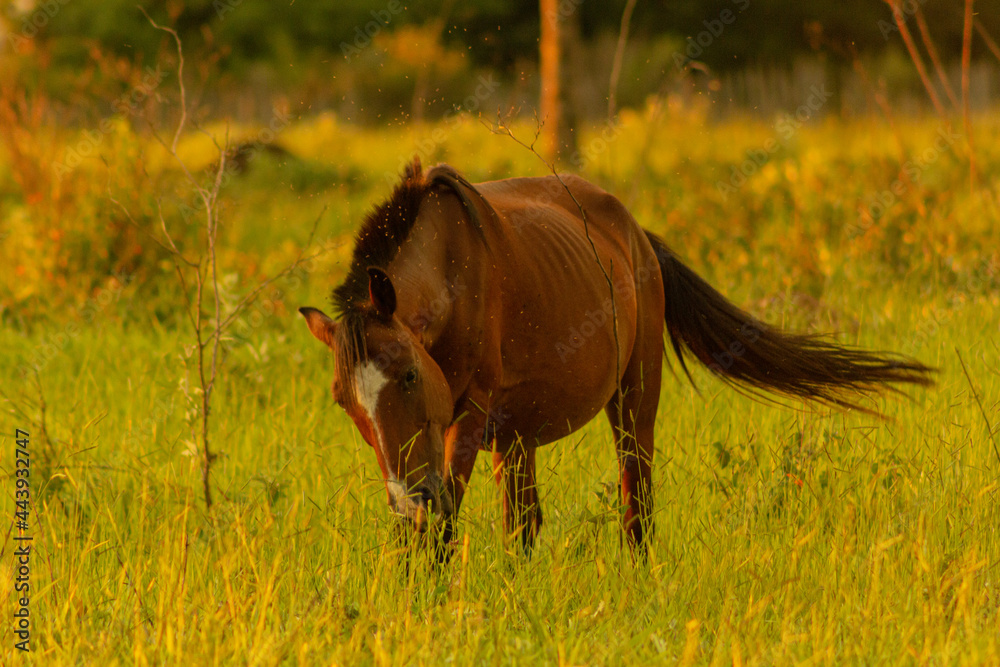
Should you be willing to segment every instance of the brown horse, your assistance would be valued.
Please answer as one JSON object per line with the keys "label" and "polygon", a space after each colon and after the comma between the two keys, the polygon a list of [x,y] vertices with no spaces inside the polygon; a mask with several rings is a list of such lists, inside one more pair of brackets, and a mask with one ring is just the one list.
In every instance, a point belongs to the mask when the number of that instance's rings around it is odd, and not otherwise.
{"label": "brown horse", "polygon": [[496,478],[504,492],[504,526],[529,548],[543,521],[535,481],[535,448],[573,433],[603,409],[611,424],[618,455],[624,528],[632,544],[640,545],[651,526],[651,472],[665,330],[683,368],[687,354],[710,367],[721,379],[742,387],[852,408],[857,395],[897,382],[929,385],[931,369],[913,360],[843,347],[815,337],[780,332],[738,309],[678,260],[660,238],[642,229],[617,198],[576,176],[523,178],[471,184],[446,164],[423,173],[416,159],[388,200],[375,208],[359,230],[347,279],[333,291],[336,320],[313,308],[300,308],[313,335],[330,347],[335,357],[334,396],[375,451],[392,509],[422,531],[438,521],[447,544],[479,450],[491,451]]}

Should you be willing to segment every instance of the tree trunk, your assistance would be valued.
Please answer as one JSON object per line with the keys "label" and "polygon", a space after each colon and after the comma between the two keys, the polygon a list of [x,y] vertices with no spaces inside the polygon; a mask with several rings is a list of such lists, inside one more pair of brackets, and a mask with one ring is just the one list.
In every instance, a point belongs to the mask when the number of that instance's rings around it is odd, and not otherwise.
{"label": "tree trunk", "polygon": [[542,130],[542,149],[544,157],[553,163],[559,156],[559,127],[561,118],[560,97],[560,34],[558,10],[558,0],[540,0],[541,28],[540,51],[541,99],[540,119],[544,124]]}

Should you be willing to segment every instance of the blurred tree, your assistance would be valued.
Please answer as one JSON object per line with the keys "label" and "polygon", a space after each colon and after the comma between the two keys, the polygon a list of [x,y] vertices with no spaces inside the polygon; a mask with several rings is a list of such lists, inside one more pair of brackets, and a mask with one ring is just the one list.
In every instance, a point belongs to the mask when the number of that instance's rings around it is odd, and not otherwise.
{"label": "blurred tree", "polygon": [[[441,32],[435,42],[451,53],[464,54],[466,72],[485,67],[510,80],[530,79],[543,59],[540,46],[542,18],[540,2],[550,2],[561,19],[562,32],[579,34],[579,43],[589,48],[617,34],[626,0],[587,2],[583,0],[464,0],[447,8],[445,0],[419,2],[402,0],[339,0],[334,3],[304,1],[273,3],[242,0],[148,0],[143,4],[156,20],[177,28],[205,94],[226,103],[236,91],[257,91],[262,100],[274,92],[298,89],[303,105],[315,104],[342,109],[355,103],[353,69],[359,61],[344,54],[354,48],[368,58],[375,33],[381,37],[417,26],[433,26]],[[816,0],[807,4],[792,0],[642,0],[635,7],[628,44],[637,52],[672,40],[704,44],[696,58],[714,73],[760,67],[789,67],[801,56],[822,48],[832,69],[846,65],[852,49],[868,58],[879,58],[902,44],[887,4],[878,0]],[[81,0],[50,2],[25,0],[5,3],[6,23],[14,36],[31,32],[30,61],[23,67],[25,85],[46,86],[52,99],[69,103],[74,94],[90,95],[96,108],[113,95],[99,89],[87,76],[114,78],[114,66],[102,70],[102,53],[138,69],[170,59],[170,50],[162,35],[151,29],[131,0]],[[959,62],[962,41],[962,12],[953,0],[919,0],[944,65]],[[397,107],[400,94],[407,98],[406,113],[415,118],[432,111],[419,101],[434,91],[436,45],[413,55],[424,59],[407,91],[393,91],[390,103]],[[977,27],[1000,38],[1000,1],[977,4]],[[670,70],[651,62],[640,82],[652,74],[668,75]],[[986,53],[978,32],[973,41],[973,58]],[[718,29],[722,12],[733,12],[735,20]],[[641,90],[627,99],[642,99]],[[541,105],[549,110],[554,98]],[[822,45],[814,37],[822,33]]]}
{"label": "blurred tree", "polygon": [[[424,25],[448,15],[444,28],[447,41],[464,45],[478,64],[505,71],[534,50],[539,38],[540,4],[534,0],[465,0],[450,11],[442,11],[442,2],[399,3],[401,12],[387,12],[389,1],[374,4],[366,0],[339,0],[335,3],[309,2],[271,3],[236,0],[156,0],[142,3],[155,19],[171,22],[188,43],[213,43],[226,51],[225,67],[239,70],[256,61],[279,62],[290,59],[297,64],[316,56],[316,62],[340,53],[339,44],[350,40],[372,20],[382,21],[390,31],[407,24]],[[736,12],[738,29],[728,29],[718,37],[721,48],[710,48],[702,59],[715,69],[742,68],[749,63],[782,64],[811,51],[806,25],[819,21],[828,36],[853,43],[860,52],[882,51],[888,43],[898,40],[887,4],[874,0],[819,0],[805,4],[794,0],[645,0],[636,5],[633,26],[634,40],[667,34],[694,38],[725,9]],[[76,0],[60,4],[39,33],[78,45],[63,54],[81,59],[86,52],[81,43],[98,42],[105,48],[122,55],[158,54],[161,37],[147,25],[133,0]],[[582,39],[589,40],[602,33],[616,33],[627,0],[599,3],[576,0],[556,0],[555,11],[565,17],[572,15],[579,21]],[[962,39],[962,14],[951,0],[925,0],[920,3],[946,61],[960,59]],[[1000,3],[981,3],[977,8],[977,19],[990,34],[1000,32]],[[43,3],[8,3],[6,11],[13,31]]]}
{"label": "blurred tree", "polygon": [[540,113],[542,125],[542,146],[543,156],[550,161],[555,161],[559,155],[561,115],[560,84],[560,21],[558,11],[559,0],[540,0],[540,15],[541,19],[540,30]]}

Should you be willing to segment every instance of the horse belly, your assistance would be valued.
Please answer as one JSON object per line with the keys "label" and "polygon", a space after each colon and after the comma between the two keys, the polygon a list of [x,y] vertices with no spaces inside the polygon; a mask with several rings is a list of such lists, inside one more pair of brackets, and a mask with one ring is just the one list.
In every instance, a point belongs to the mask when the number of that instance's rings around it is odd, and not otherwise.
{"label": "horse belly", "polygon": [[[611,400],[634,342],[636,303],[634,282],[629,267],[631,263],[614,245],[598,243],[598,254],[614,263],[613,294],[593,255],[593,251],[578,230],[551,224],[522,239],[530,249],[520,254],[519,261],[504,290],[505,299],[502,352],[503,380],[497,407],[505,417],[493,424],[499,443],[511,443],[520,438],[526,443],[541,445],[566,436],[590,421]],[[618,342],[614,332],[614,314],[618,320]]]}
{"label": "horse belly", "polygon": [[525,445],[542,446],[569,435],[593,419],[611,399],[614,389],[614,383],[596,389],[579,384],[575,388],[569,383],[560,384],[537,382],[530,386],[519,387],[503,392],[501,399],[494,408],[493,434],[501,448],[521,440]]}

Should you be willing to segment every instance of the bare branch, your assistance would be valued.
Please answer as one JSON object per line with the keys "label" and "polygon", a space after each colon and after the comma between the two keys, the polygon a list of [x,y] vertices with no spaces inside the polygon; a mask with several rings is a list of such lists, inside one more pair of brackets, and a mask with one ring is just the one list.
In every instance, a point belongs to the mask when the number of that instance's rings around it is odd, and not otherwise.
{"label": "bare branch", "polygon": [[977,161],[970,115],[970,79],[969,75],[971,64],[971,44],[973,21],[973,8],[974,0],[965,0],[963,31],[962,70],[962,77],[961,81],[962,97],[963,123],[969,150],[970,170],[970,190],[975,192],[977,181]]}
{"label": "bare branch", "polygon": [[[181,116],[169,147],[155,131],[155,136],[181,168],[205,206],[209,259],[207,268],[212,274],[215,299],[216,328],[211,337],[215,343],[212,360],[212,375],[206,379],[204,355],[206,344],[203,334],[203,298],[205,281],[200,260],[197,264],[184,260],[187,265],[195,269],[196,280],[193,325],[197,345],[199,382],[201,389],[201,435],[203,455],[202,466],[203,491],[207,510],[211,510],[213,504],[210,483],[211,464],[217,456],[210,450],[209,433],[209,421],[212,390],[217,371],[216,363],[221,332],[218,327],[221,307],[216,268],[215,242],[216,230],[214,207],[218,194],[225,162],[225,151],[221,151],[220,163],[213,189],[209,191],[200,184],[177,153],[177,148],[187,120],[187,102],[183,74],[184,58],[181,40],[174,29],[157,24],[141,6],[139,8],[153,27],[171,35],[176,45],[178,56],[177,70],[180,98]],[[187,294],[186,283],[177,257],[183,258],[166,229],[161,210],[161,225],[171,245],[171,257],[175,258],[175,267]]]}
{"label": "bare branch", "polygon": [[986,44],[988,48],[1000,62],[1000,48],[986,30],[978,18],[974,19],[974,26],[977,31]]}
{"label": "bare branch", "polygon": [[221,325],[223,332],[233,323],[243,309],[259,294],[269,286],[278,280],[296,269],[305,262],[325,254],[326,250],[322,250],[307,257],[304,256],[305,250],[312,245],[319,223],[327,209],[325,205],[315,220],[306,243],[295,260],[290,264],[273,276],[265,280],[241,299],[232,312],[223,321]]}
{"label": "bare branch", "polygon": [[911,58],[917,70],[923,84],[933,104],[938,115],[947,123],[947,115],[927,72],[922,59],[905,21],[899,0],[885,0],[890,7],[896,23]]}
{"label": "bare branch", "polygon": [[616,47],[610,78],[609,87],[608,118],[609,122],[613,120],[616,112],[616,95],[624,56],[624,52],[627,41],[631,17],[636,4],[636,0],[627,0],[622,16],[618,41]]}
{"label": "bare branch", "polygon": [[[896,142],[900,155],[900,164],[904,163],[907,158],[906,146],[895,120],[893,112],[883,91],[875,86],[854,45],[850,43],[849,47],[854,69],[861,78],[866,90],[884,115]],[[912,183],[905,169],[900,171],[901,176],[908,184]]]}
{"label": "bare branch", "polygon": [[141,233],[145,235],[159,246],[159,247],[189,266],[198,266],[198,262],[191,261],[184,257],[182,253],[178,250],[172,238],[166,228],[159,199],[157,202],[157,206],[162,229],[169,244],[165,244],[137,222],[126,207],[111,193],[110,182],[107,190],[109,200],[120,208],[126,217],[127,221]]}
{"label": "bare branch", "polygon": [[[229,167],[229,130],[228,125],[222,143],[192,119],[191,123],[197,131],[209,138],[220,156],[210,184],[202,184],[178,153],[179,140],[188,122],[187,97],[183,77],[184,58],[182,42],[174,29],[159,25],[140,7],[152,26],[171,35],[176,45],[178,57],[177,74],[180,93],[180,120],[169,145],[153,127],[151,133],[179,167],[204,207],[205,255],[192,260],[185,256],[169,231],[160,200],[157,205],[160,226],[166,242],[139,226],[123,204],[109,194],[111,201],[121,208],[130,222],[152,238],[171,258],[187,303],[187,311],[195,339],[197,378],[200,394],[198,401],[198,425],[192,424],[192,430],[197,429],[201,447],[201,469],[204,498],[207,511],[212,509],[211,467],[219,455],[211,449],[210,424],[215,383],[222,371],[224,357],[223,338],[227,329],[245,308],[266,288],[320,253],[306,256],[307,249],[313,244],[320,219],[326,209],[315,219],[306,244],[292,263],[270,278],[262,282],[241,298],[231,313],[224,313],[223,294],[220,285],[217,247],[220,218],[219,200]],[[193,272],[194,286],[189,286],[188,273]],[[213,300],[210,308],[206,302],[207,297]],[[206,293],[206,287],[211,293],[210,297]]]}
{"label": "bare branch", "polygon": [[[161,202],[159,198],[156,201],[157,205],[158,217],[161,224],[161,228],[165,236],[174,255],[179,259],[190,266],[195,267],[200,265],[200,257],[198,262],[186,259],[177,247],[166,226],[166,223],[163,215]],[[155,239],[150,233],[149,236]]]}
{"label": "bare branch", "polygon": [[[506,135],[518,144],[532,152],[545,165],[571,198],[581,214],[586,238],[609,289],[611,302],[611,309],[615,350],[618,423],[622,424],[622,411],[623,413],[621,386],[621,353],[616,302],[614,284],[610,274],[613,273],[613,260],[609,260],[609,265],[606,271],[589,231],[589,220],[585,209],[559,174],[553,163],[548,161],[533,147],[540,133],[540,127],[536,121],[536,130],[535,139],[530,145],[525,143],[514,135],[508,124],[498,114],[496,126],[489,129],[496,134]],[[624,434],[619,428],[619,436],[624,438]]]}
{"label": "bare branch", "polygon": [[171,153],[176,154],[177,146],[187,118],[186,93],[183,77],[184,59],[181,41],[177,32],[172,28],[160,25],[153,20],[141,5],[136,5],[154,28],[170,34],[173,38],[176,45],[179,61],[177,70],[178,72],[178,83],[181,100],[180,99],[181,118],[176,129],[171,148]]}
{"label": "bare branch", "polygon": [[[224,149],[220,154],[220,159],[213,188],[210,193],[209,202],[207,206],[207,214],[209,265],[211,276],[214,300],[214,310],[215,328],[212,334],[213,344],[210,379],[206,394],[206,401],[216,380],[219,349],[222,333],[221,324],[222,310],[221,295],[219,290],[216,251],[217,229],[217,216],[215,207],[226,163],[226,152]],[[227,128],[226,146],[228,147],[228,130]]]}
{"label": "bare branch", "polygon": [[919,2],[914,2],[915,16],[922,40],[934,66],[939,79],[953,107],[956,111],[959,109],[959,103],[952,88],[945,72],[937,50],[932,38],[921,8]]}

